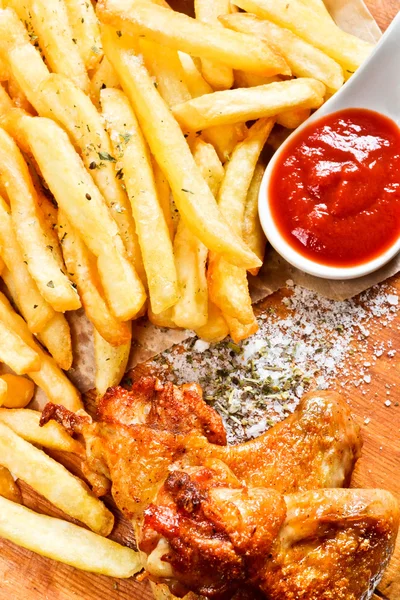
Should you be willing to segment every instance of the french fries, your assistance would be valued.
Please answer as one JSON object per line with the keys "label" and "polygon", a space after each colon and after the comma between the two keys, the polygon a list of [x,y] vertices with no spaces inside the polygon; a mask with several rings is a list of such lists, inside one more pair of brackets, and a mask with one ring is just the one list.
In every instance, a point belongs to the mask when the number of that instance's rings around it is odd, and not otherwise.
{"label": "french fries", "polygon": [[104,293],[98,274],[95,257],[86,246],[74,227],[70,224],[63,211],[59,211],[58,230],[68,271],[77,288],[87,316],[99,333],[112,345],[122,345],[130,342],[130,333],[129,326],[125,323],[117,320],[112,313],[103,297]]}
{"label": "french fries", "polygon": [[121,87],[116,73],[106,56],[104,56],[101,62],[94,71],[91,78],[90,89],[90,96],[94,104],[99,108],[100,90],[108,87],[120,89]]}
{"label": "french fries", "polygon": [[[44,177],[51,191],[71,222],[85,239],[90,249],[97,257],[97,265],[100,277],[107,300],[115,316],[121,320],[129,320],[139,312],[145,301],[145,290],[134,268],[129,262],[116,225],[104,200],[74,149],[66,133],[51,120],[37,117],[25,117],[23,123],[25,134]],[[56,137],[57,144],[49,156],[48,149]]]}
{"label": "french fries", "polygon": [[0,536],[23,547],[49,558],[83,570],[118,578],[129,578],[142,569],[138,553],[113,541],[95,534],[71,523],[33,512],[29,509],[7,499],[0,497]]}
{"label": "french fries", "polygon": [[40,358],[40,366],[38,371],[30,371],[28,374],[35,383],[44,390],[49,400],[57,404],[65,405],[69,410],[76,411],[82,407],[79,394],[73,385],[59,368],[53,359],[45,353],[35,341],[25,322],[12,308],[6,297],[0,292],[0,320],[5,323],[8,323],[13,330]]}
{"label": "french fries", "polygon": [[4,200],[0,196],[0,255],[5,262],[7,269],[3,270],[2,277],[12,294],[18,307],[28,324],[30,330],[34,333],[40,332],[55,315],[55,311],[40,293],[36,284],[30,274],[27,266],[24,261],[24,257],[15,235],[9,208]]}
{"label": "french fries", "polygon": [[174,305],[178,299],[177,278],[172,245],[168,229],[158,197],[149,151],[134,113],[125,94],[118,90],[105,89],[101,92],[100,101],[107,128],[113,143],[114,153],[122,170],[124,183],[130,200],[142,253],[147,279],[151,306],[154,313],[160,313]]}
{"label": "french fries", "polygon": [[[247,195],[260,154],[274,124],[274,119],[263,119],[255,123],[250,130],[248,137],[235,150],[230,161],[227,166],[219,194],[219,206],[225,217],[231,221],[238,232],[242,235],[242,225]],[[210,253],[208,272],[209,291],[212,302],[220,308],[225,316],[238,320],[244,325],[251,325],[254,321],[254,314],[248,288],[247,276],[246,271],[237,267],[214,253]]]}
{"label": "french fries", "polygon": [[277,24],[288,29],[329,56],[341,65],[347,71],[354,72],[365,60],[373,49],[372,45],[341,30],[333,21],[328,19],[323,15],[316,13],[312,8],[307,6],[300,0],[290,0],[289,4],[286,0],[234,0],[235,5],[264,19],[272,21]]}
{"label": "french fries", "polygon": [[94,334],[94,350],[96,366],[95,386],[97,391],[100,395],[104,395],[108,388],[119,384],[126,370],[131,346],[130,342],[116,347],[109,344],[95,329]]}
{"label": "french fries", "polygon": [[229,332],[232,339],[236,344],[243,340],[249,337],[258,331],[258,326],[257,321],[254,316],[251,323],[245,324],[238,320],[227,315],[225,316],[229,328]]}
{"label": "french fries", "polygon": [[242,88],[217,92],[199,97],[173,107],[172,111],[175,117],[185,131],[197,131],[217,125],[231,124],[256,119],[262,117],[271,117],[294,108],[317,108],[322,105],[325,92],[325,86],[317,80],[304,78],[278,82],[252,88]]}
{"label": "french fries", "polygon": [[[216,90],[228,89],[232,87],[234,81],[233,70],[225,65],[213,62],[207,59],[202,59],[202,73],[207,82]],[[216,26],[221,25],[217,17],[230,13],[230,0],[195,0],[194,4],[196,19],[208,24]]]}
{"label": "french fries", "polygon": [[[48,2],[48,0],[26,0],[31,17],[33,29],[48,63],[53,72],[62,74],[69,78],[84,91],[89,91],[89,78],[86,71],[84,62],[80,53],[78,45],[73,41],[74,37],[68,18],[68,14],[64,0],[59,0],[55,2]],[[101,58],[101,51],[99,47],[98,52]]]}
{"label": "french fries", "polygon": [[37,411],[28,409],[6,408],[0,408],[0,422],[5,424],[11,429],[20,437],[33,444],[42,446],[46,448],[82,455],[84,451],[82,444],[70,436],[61,425],[54,421],[50,421],[43,426],[40,426],[41,413]]}
{"label": "french fries", "polygon": [[300,77],[310,77],[321,81],[327,88],[329,92],[333,93],[339,89],[344,83],[343,71],[340,65],[326,54],[291,31],[272,22],[261,19],[254,15],[246,13],[238,13],[219,17],[224,26],[238,31],[256,36],[272,46],[276,51],[281,53],[292,70],[293,75]]}
{"label": "french fries", "polygon": [[[220,159],[224,163],[228,160],[236,144],[244,138],[246,133],[246,127],[244,123],[237,123],[233,125],[226,125],[214,127],[208,129],[202,133],[204,139],[214,146]],[[213,93],[212,87],[207,83],[198,69],[192,57],[185,53],[180,52],[178,53],[184,72],[185,82],[193,98],[206,94]]]}
{"label": "french fries", "polygon": [[266,75],[282,74],[291,75],[290,69],[282,57],[274,52],[264,43],[247,35],[208,25],[178,12],[150,3],[141,2],[134,0],[130,3],[124,3],[124,8],[121,10],[118,0],[100,0],[97,6],[97,12],[102,22],[112,26],[129,34],[138,35],[144,35],[156,43],[186,52],[193,56],[198,56],[222,63],[233,68],[247,70]]}
{"label": "french fries", "polygon": [[40,358],[37,352],[26,344],[14,330],[5,322],[0,319],[0,337],[1,341],[0,348],[0,360],[6,364],[14,371],[18,374],[22,374],[35,371],[39,371],[41,365]]}
{"label": "french fries", "polygon": [[73,359],[71,334],[68,322],[63,314],[57,313],[54,316],[37,335],[38,339],[51,355],[61,369],[67,371],[72,367]]}
{"label": "french fries", "polygon": [[152,163],[153,171],[158,198],[170,236],[171,240],[174,238],[176,227],[175,219],[172,213],[173,211],[173,205],[170,187],[167,180],[164,175],[157,162],[152,157]]}
{"label": "french fries", "polygon": [[7,395],[8,389],[6,381],[0,378],[0,406],[2,406],[4,401],[7,399]]}
{"label": "french fries", "polygon": [[[242,231],[243,239],[258,257],[263,261],[265,252],[266,242],[266,238],[261,226],[258,214],[258,196],[261,183],[264,174],[265,168],[262,163],[258,163],[255,168],[252,180],[248,190],[244,213]],[[259,269],[250,270],[251,275],[257,276]]]}
{"label": "french fries", "polygon": [[103,44],[107,55],[119,75],[124,89],[134,108],[143,132],[154,156],[169,182],[179,212],[189,228],[207,247],[223,254],[234,262],[246,268],[256,268],[260,263],[238,236],[233,234],[227,224],[221,217],[214,199],[207,185],[202,178],[178,125],[155,88],[149,75],[139,59],[131,50],[129,40],[125,40],[124,36],[119,37],[110,27],[103,26],[102,31]]}
{"label": "french fries", "polygon": [[0,376],[1,382],[6,384],[7,389],[6,394],[0,401],[0,406],[5,407],[8,409],[16,408],[24,408],[29,404],[33,397],[35,387],[32,381],[31,381],[25,377],[21,377],[13,374],[5,374]]}
{"label": "french fries", "polygon": [[4,423],[0,422],[0,464],[8,469],[17,477],[29,485],[53,504],[68,515],[82,522],[95,532],[106,537],[111,532],[114,522],[113,516],[103,503],[94,496],[82,481],[68,472],[66,468],[48,456],[42,451],[20,437]]}
{"label": "french fries", "polygon": [[81,57],[87,70],[89,71],[95,68],[102,58],[103,55],[101,41],[99,24],[92,3],[85,0],[64,0],[69,23],[73,33],[73,40],[75,40]]}
{"label": "french fries", "polygon": [[52,251],[53,247],[45,232],[42,224],[43,217],[38,206],[36,193],[26,164],[15,142],[4,130],[0,128],[0,162],[2,166],[0,177],[6,187],[8,196],[11,204],[13,223],[18,241],[22,249],[28,268],[42,295],[53,308],[60,311],[73,310],[80,307],[79,298],[64,271],[64,265],[59,263]]}
{"label": "french fries", "polygon": [[21,493],[11,474],[9,470],[4,467],[0,467],[0,497],[5,498],[10,501],[20,504],[22,501]]}

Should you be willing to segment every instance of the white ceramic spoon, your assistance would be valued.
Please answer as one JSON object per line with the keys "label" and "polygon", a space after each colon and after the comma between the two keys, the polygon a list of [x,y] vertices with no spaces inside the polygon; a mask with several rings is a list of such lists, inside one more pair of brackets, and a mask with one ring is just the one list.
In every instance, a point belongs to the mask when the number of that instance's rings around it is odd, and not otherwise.
{"label": "white ceramic spoon", "polygon": [[266,168],[259,193],[259,215],[263,229],[269,241],[279,254],[294,266],[308,273],[319,277],[331,279],[349,279],[359,277],[375,271],[395,256],[400,250],[400,237],[393,246],[377,258],[361,265],[353,267],[329,267],[306,258],[289,245],[280,233],[273,219],[269,205],[268,196],[270,178],[275,165],[286,148],[287,141],[290,140],[311,123],[325,116],[344,109],[353,108],[369,109],[380,113],[392,119],[400,128],[400,11],[381,39],[369,58],[342,88],[289,137],[276,152]]}

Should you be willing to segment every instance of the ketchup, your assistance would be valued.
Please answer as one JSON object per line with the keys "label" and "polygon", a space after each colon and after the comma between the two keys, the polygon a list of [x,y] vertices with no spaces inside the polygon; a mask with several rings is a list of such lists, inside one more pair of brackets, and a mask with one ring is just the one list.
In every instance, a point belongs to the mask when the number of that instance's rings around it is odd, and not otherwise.
{"label": "ketchup", "polygon": [[382,254],[393,245],[400,235],[400,130],[394,122],[378,113],[363,109],[348,109],[324,117],[312,123],[298,134],[293,136],[274,168],[270,182],[269,193],[270,207],[274,221],[284,239],[299,253],[315,262],[337,267],[352,267],[368,262]]}

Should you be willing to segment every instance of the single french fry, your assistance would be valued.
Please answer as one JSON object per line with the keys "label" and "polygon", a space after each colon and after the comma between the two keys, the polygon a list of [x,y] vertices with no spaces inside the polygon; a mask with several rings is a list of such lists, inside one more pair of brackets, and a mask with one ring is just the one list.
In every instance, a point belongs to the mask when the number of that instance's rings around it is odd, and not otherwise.
{"label": "single french fry", "polygon": [[252,322],[248,324],[243,324],[238,320],[232,317],[226,316],[226,320],[229,327],[229,332],[232,339],[235,343],[237,343],[249,337],[258,331],[258,324],[256,319],[254,318]]}
{"label": "single french fry", "polygon": [[34,333],[39,333],[55,315],[55,311],[47,301],[41,295],[35,282],[30,274],[14,232],[11,216],[7,205],[4,200],[0,196],[0,254],[5,262],[7,268],[3,270],[2,277],[10,291],[18,308],[27,322],[30,330]]}
{"label": "single french fry", "polygon": [[[230,13],[230,0],[195,0],[194,4],[196,19],[204,23],[216,26],[220,26],[222,24],[218,21],[218,17]],[[223,64],[213,62],[208,59],[202,59],[202,73],[207,82],[216,90],[228,89],[233,86],[234,78],[232,69]]]}
{"label": "single french fry", "polygon": [[172,198],[169,184],[161,169],[153,156],[152,158],[152,163],[153,171],[158,198],[161,208],[164,214],[164,217],[172,242],[174,237],[176,229],[176,221],[172,213],[173,209],[171,199]]}
{"label": "single french fry", "polygon": [[30,402],[32,400],[35,388],[33,382],[25,377],[18,376],[13,374],[5,374],[0,376],[1,382],[6,384],[7,388],[6,396],[0,404],[1,406],[6,408],[3,410],[12,409],[24,409]]}
{"label": "single french fry", "polygon": [[258,261],[237,235],[233,235],[227,223],[221,217],[216,202],[196,165],[181,131],[165,103],[155,88],[151,78],[138,57],[132,52],[129,39],[126,44],[124,36],[119,37],[110,27],[102,26],[103,43],[106,54],[118,73],[125,91],[134,108],[143,132],[154,156],[169,182],[176,204],[181,216],[195,235],[209,248],[222,253],[233,261],[247,268],[258,267]]}
{"label": "single french fry", "polygon": [[48,0],[29,0],[29,9],[32,20],[32,25],[41,47],[48,63],[53,72],[62,74],[69,78],[84,91],[89,91],[89,79],[86,71],[84,62],[79,51],[78,45],[73,41],[74,35],[68,19],[68,15],[64,0],[59,0],[56,2],[48,2]]}
{"label": "single french fry", "polygon": [[151,74],[156,78],[155,84],[159,92],[168,105],[172,106],[191,99],[191,95],[187,86],[184,80],[184,73],[177,51],[149,40],[142,38],[139,42],[140,48],[145,60],[146,65]]}
{"label": "single french fry", "polygon": [[58,232],[62,245],[65,262],[71,278],[76,285],[87,317],[99,332],[110,344],[115,345],[127,344],[131,338],[128,324],[117,320],[110,310],[106,302],[96,266],[95,258],[78,234],[75,228],[71,225],[63,212],[59,210]]}
{"label": "single french fry", "polygon": [[[25,133],[45,180],[67,217],[80,233],[90,249],[97,258],[98,269],[107,300],[115,316],[121,320],[129,320],[139,312],[145,301],[145,290],[133,266],[129,263],[127,255],[116,225],[104,200],[74,149],[66,133],[51,120],[38,117],[24,117],[24,125]],[[52,144],[53,139],[57,139],[57,145]],[[52,150],[50,155],[48,151],[50,146]]]}
{"label": "single french fry", "polygon": [[0,117],[3,116],[9,112],[15,106],[11,99],[9,95],[6,91],[2,84],[0,84]]}
{"label": "single french fry", "polygon": [[295,129],[301,125],[310,115],[311,113],[310,109],[294,109],[291,111],[285,112],[278,115],[276,120],[277,124],[289,129]]}
{"label": "single french fry", "polygon": [[0,466],[0,497],[4,498],[15,503],[22,504],[22,498],[20,490],[13,477],[9,470],[4,467]]}
{"label": "single french fry", "polygon": [[217,197],[225,172],[217,153],[213,146],[200,138],[196,138],[191,145],[191,150],[195,161],[202,175],[214,197]]}
{"label": "single french fry", "polygon": [[103,56],[100,31],[98,22],[92,2],[85,0],[64,0],[66,8],[69,23],[73,33],[73,39],[78,47],[82,59],[87,70],[91,70],[95,68]]}
{"label": "single french fry", "polygon": [[48,456],[42,451],[20,437],[4,423],[0,422],[0,464],[8,468],[15,476],[28,484],[35,490],[68,515],[82,522],[98,534],[107,536],[111,532],[114,522],[114,517],[101,501],[95,497],[83,481],[74,476],[64,467]]}
{"label": "single french fry", "polygon": [[126,2],[121,10],[118,0],[100,0],[97,5],[97,13],[101,21],[129,34],[138,35],[144,35],[155,42],[190,54],[222,63],[233,68],[252,71],[267,75],[281,74],[290,75],[290,69],[282,57],[274,52],[264,43],[247,35],[208,25],[185,15],[157,5],[138,1]]}
{"label": "single french fry", "polygon": [[70,328],[68,322],[63,314],[57,312],[54,316],[40,332],[37,336],[39,340],[45,347],[61,369],[68,371],[72,367],[73,359],[72,342]]}
{"label": "single french fry", "polygon": [[[246,137],[246,127],[244,123],[237,123],[232,125],[224,125],[210,128],[202,133],[205,140],[214,146],[220,159],[223,163],[230,158],[230,156],[237,143]],[[192,97],[195,98],[207,94],[213,93],[213,89],[205,80],[196,65],[192,57],[185,53],[179,52],[178,54],[184,71],[184,75],[186,83]]]}
{"label": "single french fry", "polygon": [[317,80],[304,78],[278,82],[252,88],[242,88],[217,92],[196,98],[172,108],[172,112],[184,130],[189,131],[198,131],[212,126],[252,120],[263,117],[270,117],[292,109],[307,108],[317,108],[322,105],[325,92],[325,86]]}
{"label": "single french fry", "polygon": [[124,92],[118,90],[106,89],[101,92],[100,100],[104,117],[114,148],[114,152],[122,169],[124,182],[130,200],[142,253],[148,283],[150,300],[153,312],[159,313],[174,305],[178,299],[177,280],[172,244],[162,208],[159,202],[148,148],[134,113]]}
{"label": "single french fry", "polygon": [[41,412],[29,409],[7,408],[0,408],[0,422],[5,424],[19,436],[28,442],[51,449],[82,455],[84,451],[83,445],[68,434],[60,424],[54,421],[50,421],[43,426],[40,426]]}
{"label": "single french fry", "polygon": [[318,14],[299,0],[291,0],[288,4],[287,0],[234,0],[234,4],[250,13],[254,13],[263,19],[271,20],[279,26],[287,28],[310,44],[318,48],[337,62],[346,70],[354,71],[366,60],[374,46],[341,30],[332,20],[328,20],[324,15]]}
{"label": "single french fry", "polygon": [[90,87],[90,97],[97,108],[99,108],[100,93],[101,89],[108,88],[108,87],[120,89],[120,85],[119,80],[115,71],[107,57],[103,56],[103,59],[94,71],[91,78]]}
{"label": "single french fry", "polygon": [[0,348],[0,360],[6,364],[14,371],[18,374],[22,374],[39,370],[41,365],[40,357],[36,351],[27,345],[15,331],[4,321],[0,319],[0,337],[1,341]]}
{"label": "single french fry", "polygon": [[[256,255],[263,261],[265,252],[266,242],[266,238],[262,228],[258,214],[258,198],[261,182],[265,171],[265,167],[262,163],[258,163],[255,168],[252,180],[248,190],[244,213],[242,230],[243,238]],[[250,270],[251,275],[257,276],[259,269]]]}
{"label": "single french fry", "polygon": [[219,18],[225,26],[234,30],[256,36],[272,46],[278,52],[284,56],[294,75],[298,77],[309,77],[314,78],[324,83],[330,92],[335,92],[344,84],[343,71],[340,65],[326,54],[291,31],[272,22],[261,19],[254,15],[246,13],[238,13],[230,15]]}
{"label": "single french fry", "polygon": [[47,355],[35,341],[24,320],[14,311],[6,297],[0,292],[0,319],[11,327],[27,345],[31,348],[39,355],[41,363],[40,370],[27,373],[30,377],[37,385],[43,389],[49,399],[56,404],[61,404],[72,411],[76,411],[83,407],[78,392],[76,389],[57,365],[52,357]]}
{"label": "single french fry", "polygon": [[86,571],[119,578],[129,578],[142,569],[139,553],[71,523],[36,513],[27,508],[4,498],[0,498],[0,536],[16,544],[41,555]]}
{"label": "single french fry", "polygon": [[208,319],[205,325],[196,329],[195,331],[198,337],[207,342],[212,343],[216,343],[226,338],[229,334],[229,328],[221,310],[209,300],[208,307]]}
{"label": "single french fry", "polygon": [[111,345],[94,329],[94,350],[96,367],[95,386],[98,393],[104,395],[108,388],[119,384],[125,372],[128,362],[131,344],[129,343],[115,347]]}
{"label": "single french fry", "polygon": [[64,272],[64,265],[59,263],[56,256],[52,253],[53,248],[43,225],[43,217],[38,206],[37,197],[27,166],[20,151],[14,141],[4,130],[0,128],[0,160],[2,167],[0,177],[6,187],[9,200],[11,204],[13,224],[18,241],[22,249],[24,258],[27,262],[29,271],[36,283],[42,295],[53,308],[60,311],[74,310],[80,307],[79,298]]}
{"label": "single french fry", "polygon": [[[230,220],[235,228],[242,236],[242,225],[247,195],[260,154],[274,124],[274,119],[264,119],[255,123],[250,130],[248,137],[235,150],[225,172],[225,176],[219,192],[219,206],[225,217]],[[227,261],[222,257],[214,253],[210,253],[208,272],[209,293],[212,301],[222,310],[224,315],[237,319],[243,324],[247,325],[253,323],[254,315],[248,285],[246,272]]]}

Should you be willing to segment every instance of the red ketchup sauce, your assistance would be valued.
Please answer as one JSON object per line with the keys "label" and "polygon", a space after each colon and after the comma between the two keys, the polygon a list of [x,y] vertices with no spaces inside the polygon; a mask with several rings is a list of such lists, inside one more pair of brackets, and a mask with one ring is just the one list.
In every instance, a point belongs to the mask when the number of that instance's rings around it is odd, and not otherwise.
{"label": "red ketchup sauce", "polygon": [[289,245],[305,257],[329,266],[350,267],[366,263],[379,256],[392,246],[400,235],[400,130],[393,121],[377,113],[362,109],[348,109],[324,117],[312,123],[293,138],[273,169],[269,190],[270,209],[276,226]]}

